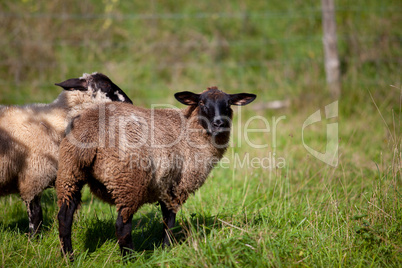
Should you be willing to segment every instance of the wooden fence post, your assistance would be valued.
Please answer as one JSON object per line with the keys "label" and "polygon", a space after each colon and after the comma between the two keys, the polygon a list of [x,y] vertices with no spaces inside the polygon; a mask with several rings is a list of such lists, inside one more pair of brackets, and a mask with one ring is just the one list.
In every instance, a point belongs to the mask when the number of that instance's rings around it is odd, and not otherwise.
{"label": "wooden fence post", "polygon": [[323,34],[323,40],[325,59],[325,65],[326,79],[331,95],[336,98],[340,96],[341,92],[340,69],[340,63],[338,55],[336,30],[335,13],[334,0],[321,0],[322,4],[322,12]]}

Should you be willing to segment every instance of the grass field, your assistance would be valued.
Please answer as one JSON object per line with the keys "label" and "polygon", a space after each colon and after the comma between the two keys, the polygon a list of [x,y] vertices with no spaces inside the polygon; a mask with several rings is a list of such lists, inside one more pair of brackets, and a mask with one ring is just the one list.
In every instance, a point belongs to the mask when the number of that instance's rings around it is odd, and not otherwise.
{"label": "grass field", "polygon": [[[162,216],[158,205],[145,205],[134,215],[133,234],[135,250],[126,263],[122,261],[114,230],[117,213],[114,208],[92,197],[88,189],[84,189],[82,207],[75,216],[72,239],[76,261],[70,264],[60,253],[56,216],[58,211],[54,188],[43,193],[44,231],[35,239],[27,237],[28,221],[25,206],[18,196],[0,197],[0,267],[117,267],[121,266],[208,267],[287,267],[291,266],[398,267],[402,264],[402,143],[402,93],[401,74],[402,50],[401,1],[336,1],[339,45],[343,84],[337,118],[325,119],[325,107],[335,101],[326,90],[322,53],[320,1],[204,1],[196,4],[185,1],[145,2],[134,3],[127,1],[35,1],[0,1],[0,44],[0,104],[17,104],[52,101],[60,92],[54,83],[95,71],[104,72],[125,91],[135,104],[146,107],[159,103],[177,104],[172,93],[184,90],[201,91],[208,86],[215,85],[230,93],[246,91],[259,95],[256,102],[235,111],[232,145],[228,150],[225,158],[212,173],[203,187],[190,197],[177,216],[174,245],[168,250],[161,249]],[[320,152],[325,152],[327,138],[326,127],[338,122],[339,163],[336,167],[325,164],[307,151],[304,144]],[[260,102],[289,99],[292,106],[279,110],[254,109]],[[303,129],[303,124],[317,110],[321,111],[322,120]],[[246,129],[265,129],[269,123],[269,132],[247,132]]]}

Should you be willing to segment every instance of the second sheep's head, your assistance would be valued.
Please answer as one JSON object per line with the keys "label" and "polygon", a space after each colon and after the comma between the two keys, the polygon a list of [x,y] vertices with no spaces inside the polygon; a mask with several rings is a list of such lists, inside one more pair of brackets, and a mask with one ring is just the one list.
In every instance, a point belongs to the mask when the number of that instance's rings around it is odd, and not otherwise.
{"label": "second sheep's head", "polygon": [[84,74],[82,77],[69,79],[63,82],[54,84],[61,87],[66,90],[92,91],[94,97],[99,94],[104,95],[104,97],[112,101],[125,102],[132,104],[132,102],[128,96],[115,84],[105,75],[101,73],[95,72],[91,74]]}

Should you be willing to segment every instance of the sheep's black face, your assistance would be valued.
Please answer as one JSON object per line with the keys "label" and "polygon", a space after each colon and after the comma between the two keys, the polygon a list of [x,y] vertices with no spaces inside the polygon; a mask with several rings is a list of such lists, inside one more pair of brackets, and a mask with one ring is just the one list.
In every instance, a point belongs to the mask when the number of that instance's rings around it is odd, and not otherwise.
{"label": "sheep's black face", "polygon": [[105,75],[101,73],[94,73],[90,75],[85,73],[82,78],[72,78],[60,83],[54,84],[62,87],[66,90],[74,90],[85,91],[92,90],[95,94],[98,92],[105,94],[107,98],[108,98],[112,101],[132,103],[131,99],[116,85]]}
{"label": "sheep's black face", "polygon": [[180,92],[175,94],[176,99],[182,103],[188,105],[198,106],[199,114],[199,120],[204,129],[206,129],[208,134],[217,135],[230,131],[231,123],[233,112],[230,106],[233,105],[245,105],[253,101],[256,97],[256,95],[247,93],[233,94],[228,94],[221,91],[216,87],[211,87],[199,95],[191,92]]}
{"label": "sheep's black face", "polygon": [[215,87],[214,87],[203,93],[200,94],[198,103],[199,109],[199,119],[202,126],[206,129],[209,134],[215,135],[230,131],[231,123],[233,112],[230,106],[229,99],[229,95],[220,91]]}

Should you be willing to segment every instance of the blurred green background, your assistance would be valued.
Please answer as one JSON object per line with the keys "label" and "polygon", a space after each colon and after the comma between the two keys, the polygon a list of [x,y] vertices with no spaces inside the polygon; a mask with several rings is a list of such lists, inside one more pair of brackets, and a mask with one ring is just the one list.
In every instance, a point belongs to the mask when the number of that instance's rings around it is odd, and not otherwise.
{"label": "blurred green background", "polygon": [[[303,123],[313,113],[334,101],[326,85],[322,38],[321,1],[302,0],[204,1],[159,1],[83,0],[60,1],[23,0],[9,1],[0,0],[0,104],[20,104],[38,102],[52,102],[62,90],[53,84],[96,71],[105,73],[126,92],[136,105],[148,107],[152,104],[179,104],[172,95],[178,91],[188,90],[198,92],[214,84],[228,93],[245,92],[257,93],[258,97],[254,103],[235,111],[232,145],[226,154],[231,164],[230,168],[216,167],[203,187],[190,197],[177,216],[177,242],[170,251],[160,248],[162,220],[159,206],[146,205],[135,214],[133,232],[135,247],[133,266],[200,267],[287,267],[292,266],[399,267],[401,262],[402,228],[401,186],[402,162],[401,146],[402,112],[402,2],[398,0],[335,0],[338,43],[342,77],[342,94],[339,98],[339,117],[314,123],[302,134]],[[77,257],[75,263],[62,262],[58,237],[57,207],[54,189],[46,190],[42,199],[44,211],[44,231],[37,240],[23,234],[29,229],[25,206],[16,195],[0,198],[0,267],[63,267],[67,266],[104,267],[123,266],[114,234],[115,208],[93,198],[85,187],[82,207],[77,214],[73,227],[73,243]],[[306,151],[304,142],[314,149],[326,151],[326,125],[335,122],[339,123],[339,165],[332,167],[314,158]],[[236,157],[255,159],[271,158],[275,153],[276,160],[284,159],[284,166],[264,168],[236,167]],[[279,110],[260,109],[264,103],[274,100],[290,100],[290,107]],[[248,121],[252,117],[268,120],[271,132],[246,133],[245,127],[260,129],[267,128],[263,120]],[[267,148],[252,148],[246,137],[254,144],[268,144]]]}
{"label": "blurred green background", "polygon": [[[53,84],[69,78],[96,71],[105,73],[123,89],[138,104],[148,104],[162,99],[172,103],[174,92],[182,90],[200,91],[214,84],[228,92],[249,91],[259,94],[259,101],[279,99],[290,99],[303,104],[308,104],[314,99],[328,96],[325,80],[322,42],[321,1],[310,1],[138,1],[105,0],[101,1],[47,1],[20,0],[16,1],[0,1],[0,104],[52,101],[61,90]],[[402,47],[401,2],[396,0],[381,1],[375,0],[361,0],[355,1],[335,0],[339,51],[342,68],[343,98],[350,106],[366,95],[369,88],[375,95],[398,106],[398,100],[389,85],[401,85]]]}

